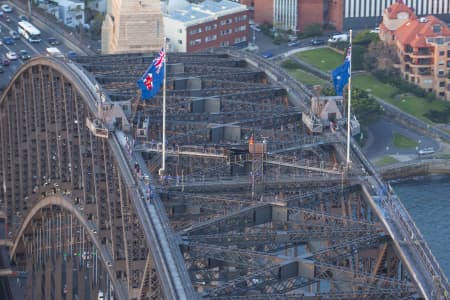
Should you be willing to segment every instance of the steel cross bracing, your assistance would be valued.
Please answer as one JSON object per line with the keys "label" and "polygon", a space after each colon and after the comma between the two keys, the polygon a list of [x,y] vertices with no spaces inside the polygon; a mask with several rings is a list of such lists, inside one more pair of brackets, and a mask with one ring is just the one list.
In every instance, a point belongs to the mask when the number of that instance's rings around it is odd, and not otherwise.
{"label": "steel cross bracing", "polygon": [[[115,101],[138,101],[132,86],[152,61],[153,55],[129,55],[80,57],[76,64],[48,58],[34,58],[19,70],[5,91],[0,104],[0,174],[5,186],[0,196],[7,201],[5,210],[14,243],[12,256],[17,266],[43,279],[28,283],[29,290],[43,291],[36,298],[58,298],[68,284],[68,297],[94,295],[99,290],[109,290],[118,298],[138,299],[214,297],[257,299],[271,299],[295,297],[337,298],[406,299],[421,297],[424,289],[417,287],[411,264],[422,264],[417,260],[407,260],[401,255],[390,224],[374,205],[378,198],[372,198],[373,180],[366,181],[362,167],[374,173],[360,154],[352,154],[353,168],[340,170],[339,174],[325,174],[343,161],[343,139],[340,134],[320,139],[308,137],[300,122],[300,116],[289,102],[303,108],[308,107],[308,97],[302,85],[292,81],[284,71],[248,54],[233,58],[225,53],[168,54],[168,145],[174,149],[190,149],[192,155],[173,154],[166,158],[166,176],[159,178],[156,173],[161,161],[160,151],[132,152],[129,143],[133,140],[134,128],[125,133],[109,125],[107,139],[96,136],[86,125],[87,118],[104,121],[97,108],[103,93],[109,106]],[[160,112],[161,96],[145,104],[132,103],[137,118],[148,117],[151,121],[145,137],[132,145],[161,140]],[[194,112],[190,104],[203,98],[220,99],[216,117],[206,109]],[[266,153],[255,159],[246,146],[251,135],[258,144],[265,141],[276,156]],[[434,279],[433,294],[443,295],[446,278]],[[212,121],[224,128],[233,125],[232,132],[214,131],[206,125]],[[423,268],[440,275],[440,268],[431,260]],[[198,148],[227,154],[219,157],[202,155]],[[64,275],[57,279],[49,271],[57,267]],[[77,273],[63,272],[80,263],[81,268]],[[269,69],[270,79],[258,66]],[[427,262],[432,255],[422,251]],[[80,281],[82,272],[91,275]],[[137,120],[129,118],[130,124],[138,124]],[[399,208],[387,203],[393,212]]]}

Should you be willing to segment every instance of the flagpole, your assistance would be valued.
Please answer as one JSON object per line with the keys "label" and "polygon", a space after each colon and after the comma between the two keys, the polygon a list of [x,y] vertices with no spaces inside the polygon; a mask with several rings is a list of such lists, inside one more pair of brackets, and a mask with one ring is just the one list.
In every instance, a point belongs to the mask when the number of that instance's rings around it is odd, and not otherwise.
{"label": "flagpole", "polygon": [[167,61],[166,58],[167,52],[166,45],[164,45],[164,68],[163,89],[163,110],[162,141],[162,165],[159,171],[159,176],[163,176],[165,172],[165,164],[166,158],[165,160],[166,152],[166,65]]}
{"label": "flagpole", "polygon": [[[348,99],[347,120],[347,150],[346,157],[347,167],[348,167],[351,161],[350,160],[350,136],[351,132],[350,127],[351,127],[350,123],[351,119],[351,77],[352,79],[351,73],[352,67],[351,69],[352,64],[351,60],[352,52],[353,49],[351,49],[350,54],[349,70],[348,89]],[[349,47],[353,46],[352,45],[352,29],[350,29],[349,32]]]}

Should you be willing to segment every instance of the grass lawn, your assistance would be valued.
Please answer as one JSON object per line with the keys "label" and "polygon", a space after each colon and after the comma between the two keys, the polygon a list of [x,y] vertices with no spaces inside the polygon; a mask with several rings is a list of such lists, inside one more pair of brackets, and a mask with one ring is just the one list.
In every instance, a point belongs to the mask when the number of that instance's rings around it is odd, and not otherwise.
{"label": "grass lawn", "polygon": [[374,164],[376,167],[380,167],[396,163],[399,161],[391,156],[387,155],[376,159],[376,162],[375,160]]}
{"label": "grass lawn", "polygon": [[294,70],[290,69],[286,69],[290,74],[292,76],[297,80],[301,82],[306,85],[314,85],[319,84],[324,86],[329,85],[330,85],[330,83],[316,76],[301,69],[296,69]]}
{"label": "grass lawn", "polygon": [[380,83],[376,78],[369,74],[360,75],[352,76],[352,86],[366,91],[376,96],[381,98],[390,103],[396,102],[392,96],[401,92],[395,87],[387,84]]}
{"label": "grass lawn", "polygon": [[321,48],[295,53],[299,58],[325,72],[331,71],[344,62],[344,55],[336,52],[326,47]]}
{"label": "grass lawn", "polygon": [[393,141],[394,146],[401,148],[414,148],[418,146],[418,142],[410,138],[394,132]]}
{"label": "grass lawn", "polygon": [[431,110],[445,110],[447,104],[443,101],[436,101],[430,102],[429,100],[409,94],[402,95],[400,90],[391,85],[382,83],[370,74],[364,74],[362,75],[357,75],[352,77],[352,82],[353,86],[366,91],[384,100],[389,103],[394,105],[402,110],[423,120],[423,121],[430,122],[424,115]]}

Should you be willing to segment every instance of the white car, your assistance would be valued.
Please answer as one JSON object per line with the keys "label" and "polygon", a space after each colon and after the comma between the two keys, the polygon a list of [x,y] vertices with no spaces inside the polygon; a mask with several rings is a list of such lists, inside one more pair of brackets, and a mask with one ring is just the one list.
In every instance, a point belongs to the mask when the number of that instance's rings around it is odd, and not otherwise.
{"label": "white car", "polygon": [[377,35],[380,31],[379,27],[375,27],[374,29],[369,32],[373,33],[377,33]]}
{"label": "white car", "polygon": [[13,10],[11,6],[7,4],[3,4],[2,6],[1,4],[1,8],[3,12],[7,13],[11,13]]}
{"label": "white car", "polygon": [[10,60],[17,60],[18,58],[17,53],[13,51],[10,51],[6,53],[6,57]]}

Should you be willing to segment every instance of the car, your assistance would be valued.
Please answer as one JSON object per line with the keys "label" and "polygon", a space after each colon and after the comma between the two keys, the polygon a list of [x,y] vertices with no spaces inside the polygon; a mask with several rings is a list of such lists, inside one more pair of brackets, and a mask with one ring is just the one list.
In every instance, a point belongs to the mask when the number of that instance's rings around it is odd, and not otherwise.
{"label": "car", "polygon": [[3,66],[0,65],[0,73],[4,73],[4,69]]}
{"label": "car", "polygon": [[7,59],[12,60],[17,60],[18,58],[18,57],[17,53],[13,51],[10,51],[6,53],[6,55]]}
{"label": "car", "polygon": [[53,37],[49,37],[47,40],[47,42],[51,45],[59,45],[60,43],[57,39]]}
{"label": "car", "polygon": [[13,9],[10,5],[6,4],[2,4],[4,5],[1,5],[1,10],[6,13],[10,13],[14,10]]}
{"label": "car", "polygon": [[19,51],[19,55],[21,59],[25,61],[26,60],[30,59],[31,57],[28,53],[28,51],[23,49]]}
{"label": "car", "polygon": [[325,40],[321,39],[314,39],[312,40],[311,41],[311,45],[315,46],[319,45],[323,45],[325,44]]}
{"label": "car", "polygon": [[14,41],[12,37],[8,36],[4,36],[2,40],[5,45],[13,45],[14,43]]}
{"label": "car", "polygon": [[294,41],[292,41],[287,44],[289,45],[287,46],[292,47],[300,45],[300,41],[296,40]]}
{"label": "car", "polygon": [[24,15],[20,15],[19,18],[19,20],[24,21],[28,21],[28,18]]}
{"label": "car", "polygon": [[101,290],[100,292],[99,290],[97,299],[100,300],[104,300],[105,298],[104,299],[104,294]]}
{"label": "car", "polygon": [[16,39],[20,39],[20,36],[18,32],[13,30],[12,29],[9,33],[12,38],[18,40]]}
{"label": "car", "polygon": [[257,25],[250,25],[250,28],[254,30],[255,31],[260,32],[261,30],[259,26]]}
{"label": "car", "polygon": [[274,56],[272,52],[264,52],[262,55],[263,58],[270,58]]}
{"label": "car", "polygon": [[379,27],[376,27],[370,31],[370,33],[374,33],[378,34],[380,31]]}
{"label": "car", "polygon": [[76,57],[77,57],[77,53],[74,51],[71,51],[67,52],[67,57],[72,59]]}
{"label": "car", "polygon": [[10,63],[9,59],[5,56],[3,55],[0,57],[1,63],[3,66],[8,66]]}

